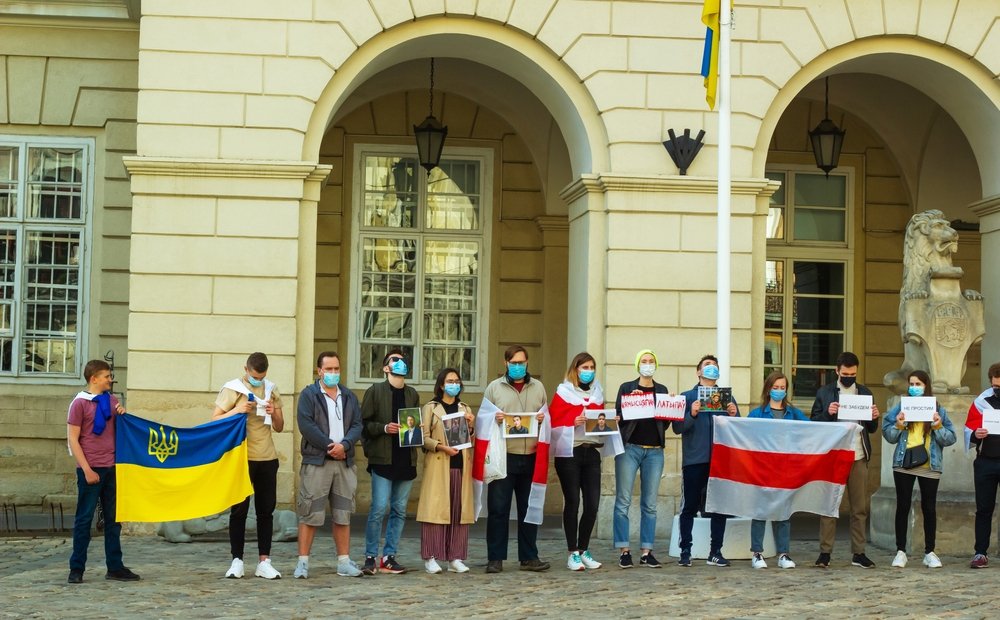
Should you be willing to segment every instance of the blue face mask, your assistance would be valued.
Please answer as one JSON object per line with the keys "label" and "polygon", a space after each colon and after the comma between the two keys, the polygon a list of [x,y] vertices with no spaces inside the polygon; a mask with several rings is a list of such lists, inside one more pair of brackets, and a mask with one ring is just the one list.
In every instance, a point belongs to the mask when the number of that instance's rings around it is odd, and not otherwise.
{"label": "blue face mask", "polygon": [[448,396],[454,397],[458,396],[462,388],[462,384],[444,384],[444,391]]}
{"label": "blue face mask", "polygon": [[914,397],[918,397],[924,395],[924,387],[917,385],[910,385],[908,388],[908,392],[909,396]]}
{"label": "blue face mask", "polygon": [[401,359],[398,359],[390,365],[390,369],[391,374],[399,376],[405,376],[408,371],[408,367],[405,361]]}
{"label": "blue face mask", "polygon": [[508,363],[508,375],[512,380],[517,381],[523,379],[526,375],[526,363]]}
{"label": "blue face mask", "polygon": [[787,393],[786,390],[772,389],[770,392],[770,398],[774,401],[779,401],[777,402],[783,401]]}
{"label": "blue face mask", "polygon": [[249,372],[247,375],[247,380],[250,385],[255,388],[260,387],[263,383],[263,379],[257,379],[249,375]]}
{"label": "blue face mask", "polygon": [[594,380],[595,374],[595,370],[579,370],[578,374],[580,382],[584,384],[589,384]]}
{"label": "blue face mask", "polygon": [[702,374],[703,378],[711,380],[718,380],[720,376],[720,372],[718,367],[712,364],[708,364],[702,368]]}
{"label": "blue face mask", "polygon": [[323,373],[322,378],[323,384],[327,387],[335,387],[339,384],[340,378],[340,373]]}

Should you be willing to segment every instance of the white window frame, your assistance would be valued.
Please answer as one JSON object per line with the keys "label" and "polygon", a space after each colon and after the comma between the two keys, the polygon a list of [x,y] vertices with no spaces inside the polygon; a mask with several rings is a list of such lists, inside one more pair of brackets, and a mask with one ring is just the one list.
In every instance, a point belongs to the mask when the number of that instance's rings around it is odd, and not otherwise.
{"label": "white window frame", "polygon": [[[780,172],[786,175],[784,239],[767,239],[766,261],[778,260],[785,261],[790,268],[792,261],[839,263],[844,265],[844,334],[843,351],[853,350],[854,320],[853,322],[855,250],[854,222],[856,201],[855,190],[856,169],[841,164],[830,176],[846,176],[845,191],[845,241],[790,240],[794,230],[794,195],[786,181],[797,172],[815,173],[819,170],[811,165],[775,163],[767,166],[767,172]],[[808,368],[833,368],[834,360],[830,360],[829,365],[794,365],[794,330],[789,313],[793,310],[794,291],[793,269],[785,269],[782,299],[783,324],[781,350],[782,364],[762,364],[763,367],[780,367],[789,378],[790,388],[793,381],[791,373],[793,365]],[[795,405],[801,408],[810,406],[815,395],[792,393]],[[775,330],[765,328],[765,334]]]}
{"label": "white window frame", "polygon": [[[461,147],[445,147],[441,159],[473,159],[481,161],[480,213],[481,232],[467,231],[448,231],[430,232],[425,229],[401,230],[402,235],[420,237],[422,241],[444,237],[456,240],[476,240],[480,245],[482,258],[480,263],[476,320],[476,377],[462,377],[465,389],[475,392],[482,391],[488,382],[487,377],[489,332],[492,237],[492,217],[494,193],[494,150],[485,148]],[[347,367],[348,377],[354,385],[371,385],[384,380],[360,377],[361,339],[361,304],[360,287],[362,220],[364,209],[364,190],[363,164],[367,156],[404,156],[417,158],[416,147],[385,144],[356,144],[353,151],[352,164],[352,188],[351,247],[356,249],[351,253],[349,307],[349,334],[356,335],[351,338],[349,363]],[[420,380],[423,321],[414,321],[413,359],[408,361],[411,367],[406,383],[414,386],[429,389],[433,387],[433,380]],[[423,253],[417,259],[415,314],[418,319],[422,313],[424,273]],[[426,184],[423,168],[418,167],[418,208],[426,208]]]}
{"label": "white window frame", "polygon": [[[90,322],[90,278],[91,274],[90,249],[92,241],[95,156],[95,140],[91,138],[9,135],[0,135],[0,145],[19,147],[18,194],[15,218],[0,218],[0,226],[15,229],[18,241],[15,269],[13,316],[12,367],[11,372],[0,372],[0,384],[12,383],[25,384],[77,384],[82,377],[83,368],[88,358]],[[80,270],[78,298],[75,364],[71,372],[27,372],[22,370],[23,343],[26,317],[24,309],[25,265],[24,260],[27,232],[46,232],[57,231],[80,232]],[[38,218],[28,218],[26,214],[28,193],[28,149],[37,148],[81,148],[83,153],[81,216],[78,220],[66,221]]]}

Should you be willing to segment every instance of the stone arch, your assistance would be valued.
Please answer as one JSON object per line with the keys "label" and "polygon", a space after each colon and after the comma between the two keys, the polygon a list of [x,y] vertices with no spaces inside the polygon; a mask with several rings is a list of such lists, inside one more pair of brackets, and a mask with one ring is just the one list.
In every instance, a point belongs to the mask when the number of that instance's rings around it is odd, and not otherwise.
{"label": "stone arch", "polygon": [[[978,165],[983,197],[1000,193],[1000,179],[993,173],[1000,165],[1000,85],[981,65],[956,51],[927,41],[892,37],[881,37],[851,42],[818,55],[780,87],[760,124],[753,155],[752,172],[753,176],[763,176],[768,156],[769,142],[780,119],[793,100],[812,82],[820,77],[842,73],[871,73],[888,77],[908,85],[927,96],[952,116],[968,142]],[[831,105],[839,103],[832,92]],[[870,125],[877,125],[878,121],[867,120]]]}
{"label": "stone arch", "polygon": [[435,17],[406,23],[386,31],[367,41],[340,66],[319,97],[308,122],[303,148],[303,160],[317,161],[322,139],[328,125],[344,103],[358,87],[385,69],[409,60],[431,57],[454,57],[459,50],[463,58],[488,66],[508,75],[531,91],[551,114],[560,129],[568,150],[572,177],[607,169],[609,160],[606,131],[594,101],[578,78],[542,44],[518,31],[489,21]]}

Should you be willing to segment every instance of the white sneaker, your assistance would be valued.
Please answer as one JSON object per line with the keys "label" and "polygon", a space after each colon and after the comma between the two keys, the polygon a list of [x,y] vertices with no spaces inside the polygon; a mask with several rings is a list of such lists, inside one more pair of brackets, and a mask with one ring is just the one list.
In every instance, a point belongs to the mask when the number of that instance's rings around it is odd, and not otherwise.
{"label": "white sneaker", "polygon": [[432,574],[438,574],[442,573],[442,569],[433,557],[424,562],[425,569],[427,573]]}
{"label": "white sneaker", "polygon": [[293,576],[296,579],[308,579],[308,562],[300,559],[297,563]]}
{"label": "white sneaker", "polygon": [[269,558],[259,562],[255,571],[255,576],[267,579],[281,579],[281,574],[272,566],[270,558]]}
{"label": "white sneaker", "polygon": [[926,567],[931,568],[941,568],[942,564],[937,555],[933,552],[929,552],[924,556],[923,563]]}
{"label": "white sneaker", "polygon": [[355,562],[348,558],[343,560],[339,560],[337,566],[337,576],[355,577],[359,577],[362,575],[362,571]]}
{"label": "white sneaker", "polygon": [[240,579],[244,577],[244,561],[238,558],[234,558],[229,569],[227,571],[225,575],[226,578]]}
{"label": "white sneaker", "polygon": [[780,554],[778,561],[778,567],[781,569],[792,569],[796,567],[795,562],[790,558],[788,554]]}
{"label": "white sneaker", "polygon": [[761,553],[753,553],[751,563],[752,568],[757,569],[767,569],[767,564],[763,557]]}
{"label": "white sneaker", "polygon": [[579,552],[573,552],[569,554],[567,564],[567,568],[572,571],[584,571],[586,567],[583,563]]}
{"label": "white sneaker", "polygon": [[898,550],[891,564],[892,567],[899,568],[904,568],[907,563],[907,557],[904,551]]}
{"label": "white sneaker", "polygon": [[581,560],[584,565],[586,569],[598,569],[602,567],[602,563],[595,560],[592,556],[589,550],[584,550],[580,555]]}
{"label": "white sneaker", "polygon": [[458,573],[467,573],[470,569],[466,566],[462,560],[456,559],[449,563],[448,571]]}

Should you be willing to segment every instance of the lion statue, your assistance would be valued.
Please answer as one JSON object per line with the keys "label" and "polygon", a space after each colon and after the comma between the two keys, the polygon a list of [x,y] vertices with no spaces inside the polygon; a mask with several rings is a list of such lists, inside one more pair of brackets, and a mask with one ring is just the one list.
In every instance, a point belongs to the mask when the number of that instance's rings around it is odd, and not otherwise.
{"label": "lion statue", "polygon": [[[906,392],[906,376],[914,369],[931,370],[928,345],[919,335],[915,325],[911,325],[906,303],[911,300],[928,299],[931,295],[931,279],[954,280],[957,292],[957,282],[963,274],[963,269],[952,264],[952,255],[957,252],[959,236],[940,210],[929,210],[914,215],[909,222],[905,231],[903,264],[903,278],[898,315],[899,324],[904,345],[904,361],[901,368],[885,375],[883,383],[901,395]],[[982,294],[968,288],[961,295],[968,301],[982,300]],[[934,389],[951,388],[945,378],[934,377]]]}

